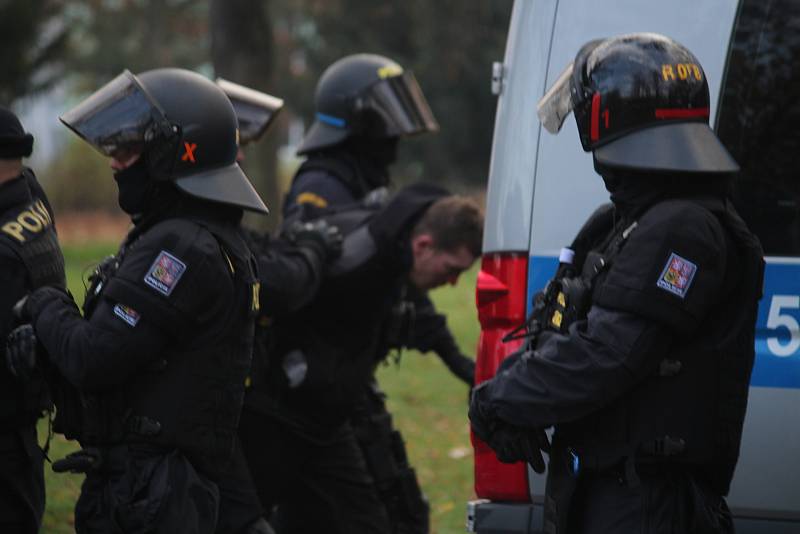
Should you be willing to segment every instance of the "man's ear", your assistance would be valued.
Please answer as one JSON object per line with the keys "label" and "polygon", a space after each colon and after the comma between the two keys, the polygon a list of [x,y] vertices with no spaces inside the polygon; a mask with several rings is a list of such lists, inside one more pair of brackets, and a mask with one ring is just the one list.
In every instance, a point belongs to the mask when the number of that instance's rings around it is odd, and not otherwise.
{"label": "man's ear", "polygon": [[430,234],[422,233],[412,238],[411,243],[412,251],[415,256],[432,248],[434,243],[433,238]]}

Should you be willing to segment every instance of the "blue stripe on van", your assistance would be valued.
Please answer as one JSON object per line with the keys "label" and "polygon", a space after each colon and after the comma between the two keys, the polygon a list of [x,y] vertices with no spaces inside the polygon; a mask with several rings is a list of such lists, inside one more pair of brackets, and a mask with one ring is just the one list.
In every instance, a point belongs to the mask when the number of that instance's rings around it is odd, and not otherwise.
{"label": "blue stripe on van", "polygon": [[[800,331],[796,330],[794,325],[800,323],[800,263],[779,263],[775,260],[768,262],[765,273],[764,295],[760,303],[757,324],[756,359],[751,378],[751,386],[800,389]],[[533,295],[542,288],[554,274],[558,264],[558,257],[534,255],[530,257],[528,273],[528,314],[531,310]],[[772,312],[771,328],[767,328],[771,310]]]}

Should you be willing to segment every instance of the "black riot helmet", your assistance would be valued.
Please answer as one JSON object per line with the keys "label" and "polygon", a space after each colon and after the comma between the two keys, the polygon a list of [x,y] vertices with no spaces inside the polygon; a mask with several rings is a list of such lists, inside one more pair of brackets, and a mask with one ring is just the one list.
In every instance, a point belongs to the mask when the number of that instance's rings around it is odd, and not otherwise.
{"label": "black riot helmet", "polygon": [[59,118],[62,122],[104,155],[123,161],[137,154],[144,159],[149,177],[157,181],[173,181],[178,189],[189,195],[263,213],[269,211],[236,162],[237,147],[237,119],[230,101],[217,85],[200,75],[183,69],[157,69],[134,75],[127,70]]}
{"label": "black riot helmet", "polygon": [[572,62],[539,102],[538,113],[544,127],[552,133],[557,133],[570,111],[574,113],[584,151],[592,151],[597,162],[606,167],[637,170],[718,173],[737,172],[739,167],[709,127],[709,91],[705,74],[697,58],[686,48],[670,38],[655,33],[639,33],[591,41],[582,47]]}
{"label": "black riot helmet", "polygon": [[315,97],[315,120],[297,151],[299,155],[339,144],[353,135],[378,139],[405,136],[438,130],[438,124],[413,74],[386,57],[372,54],[356,54],[340,59],[328,67],[322,75],[317,85]]}
{"label": "black riot helmet", "polygon": [[225,93],[231,102],[237,117],[239,130],[239,145],[244,146],[259,139],[267,129],[284,105],[284,101],[279,98],[221,78],[217,78],[216,83]]}

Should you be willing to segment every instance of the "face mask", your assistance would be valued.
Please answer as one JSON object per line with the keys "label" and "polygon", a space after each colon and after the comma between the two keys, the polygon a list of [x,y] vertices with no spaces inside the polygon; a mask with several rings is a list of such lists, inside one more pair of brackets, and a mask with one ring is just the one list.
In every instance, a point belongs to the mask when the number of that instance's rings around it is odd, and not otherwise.
{"label": "face mask", "polygon": [[144,212],[148,205],[153,182],[152,182],[148,173],[144,157],[140,157],[134,164],[123,170],[114,173],[114,178],[118,186],[118,203],[121,209],[130,215],[134,215]]}

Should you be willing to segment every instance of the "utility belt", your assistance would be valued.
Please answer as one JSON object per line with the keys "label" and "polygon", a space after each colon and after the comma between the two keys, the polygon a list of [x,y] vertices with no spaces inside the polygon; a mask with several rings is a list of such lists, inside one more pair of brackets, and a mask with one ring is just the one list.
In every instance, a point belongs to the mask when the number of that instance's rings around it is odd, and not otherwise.
{"label": "utility belt", "polygon": [[566,470],[573,478],[577,479],[583,476],[602,477],[610,476],[624,482],[631,487],[639,486],[639,474],[656,475],[677,466],[688,468],[693,465],[692,459],[688,454],[684,439],[668,436],[641,443],[632,454],[623,456],[615,455],[615,459],[602,453],[582,454],[571,447],[566,447],[563,455],[566,465]]}

